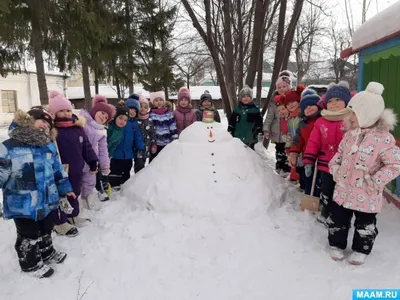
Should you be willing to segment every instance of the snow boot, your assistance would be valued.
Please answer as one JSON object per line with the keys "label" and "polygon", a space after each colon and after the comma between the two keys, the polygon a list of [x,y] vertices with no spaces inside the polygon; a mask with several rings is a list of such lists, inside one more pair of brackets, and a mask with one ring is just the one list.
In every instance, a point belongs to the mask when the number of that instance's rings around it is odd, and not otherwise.
{"label": "snow boot", "polygon": [[332,246],[331,246],[329,250],[329,253],[332,259],[336,261],[340,261],[344,259],[344,254],[342,249]]}
{"label": "snow boot", "polygon": [[364,263],[367,256],[367,255],[363,253],[357,252],[354,251],[348,258],[349,263],[353,265],[362,265]]}
{"label": "snow boot", "polygon": [[37,270],[28,272],[27,273],[32,276],[36,278],[48,278],[54,274],[54,269],[48,266],[49,265],[42,264]]}
{"label": "snow boot", "polygon": [[99,200],[102,202],[108,201],[110,199],[108,194],[105,192],[99,192],[98,195]]}
{"label": "snow boot", "polygon": [[78,235],[79,232],[77,228],[67,222],[66,222],[63,224],[54,226],[54,230],[57,234],[66,236],[70,237],[74,237]]}
{"label": "snow boot", "polygon": [[83,201],[84,205],[85,208],[89,210],[99,211],[101,208],[100,202],[98,200],[94,193],[93,193],[86,197],[81,197]]}
{"label": "snow boot", "polygon": [[59,264],[63,263],[67,256],[67,253],[60,251],[55,251],[54,254],[45,260],[44,259],[44,263],[49,264]]}
{"label": "snow boot", "polygon": [[82,227],[88,225],[91,221],[91,220],[87,218],[83,218],[78,216],[76,217],[68,218],[68,222],[72,225],[76,226],[77,227]]}

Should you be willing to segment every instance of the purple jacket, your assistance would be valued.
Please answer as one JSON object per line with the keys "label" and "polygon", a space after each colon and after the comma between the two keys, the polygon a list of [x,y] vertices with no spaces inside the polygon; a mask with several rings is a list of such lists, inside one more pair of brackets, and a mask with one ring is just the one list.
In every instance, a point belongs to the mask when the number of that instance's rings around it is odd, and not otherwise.
{"label": "purple jacket", "polygon": [[68,122],[64,122],[65,125],[56,121],[55,124],[58,131],[57,140],[57,144],[60,157],[62,164],[68,164],[68,174],[71,185],[75,194],[79,195],[81,188],[81,182],[85,165],[89,165],[91,170],[96,170],[98,159],[91,145],[83,128],[86,120],[83,118],[78,119],[76,116],[73,116],[74,123],[70,118]]}
{"label": "purple jacket", "polygon": [[[107,138],[107,132],[104,125],[98,124],[91,116],[89,112],[85,110],[81,110],[80,114],[86,118],[87,122],[84,129],[89,140],[99,160],[100,168],[102,170],[110,168],[110,161],[108,153]],[[87,167],[85,171],[89,170]]]}
{"label": "purple jacket", "polygon": [[178,135],[186,128],[192,124],[197,121],[196,112],[191,108],[184,108],[178,107],[173,113],[174,116],[176,120],[177,128]]}

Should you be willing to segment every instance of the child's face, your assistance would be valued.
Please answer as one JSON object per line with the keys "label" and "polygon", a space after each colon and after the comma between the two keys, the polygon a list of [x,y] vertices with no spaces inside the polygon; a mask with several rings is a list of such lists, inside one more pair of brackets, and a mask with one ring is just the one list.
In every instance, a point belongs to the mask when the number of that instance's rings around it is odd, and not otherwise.
{"label": "child's face", "polygon": [[250,96],[246,95],[244,97],[243,95],[241,102],[244,104],[248,104],[252,102],[252,98]]}
{"label": "child's face", "polygon": [[287,108],[283,105],[279,105],[278,108],[280,118],[283,118],[287,116],[289,112],[288,112]]}
{"label": "child's face", "polygon": [[143,102],[141,103],[140,104],[140,109],[139,113],[142,115],[146,115],[148,113],[149,109],[148,105],[146,105],[148,104]]}
{"label": "child's face", "polygon": [[206,109],[210,109],[212,105],[211,101],[207,100],[204,100],[202,104],[202,106]]}
{"label": "child's face", "polygon": [[61,110],[56,113],[56,117],[59,118],[72,118],[72,111],[70,110],[63,109],[65,110]]}
{"label": "child's face", "polygon": [[330,111],[339,111],[345,108],[346,106],[344,101],[338,98],[330,98],[327,104],[327,109]]}
{"label": "child's face", "polygon": [[109,118],[108,114],[102,111],[98,111],[97,113],[96,111],[95,117],[95,121],[99,124],[103,125],[106,124]]}
{"label": "child's face", "polygon": [[188,107],[189,103],[189,100],[185,98],[181,99],[179,102],[179,106],[183,108],[184,108]]}
{"label": "child's face", "polygon": [[289,91],[290,87],[289,86],[286,82],[284,82],[280,83],[277,87],[277,91],[279,95],[283,95],[285,94]]}
{"label": "child's face", "polygon": [[315,105],[311,105],[313,106],[307,106],[305,110],[304,111],[305,116],[311,116],[317,113],[318,111],[318,107]]}
{"label": "child's face", "polygon": [[125,127],[128,121],[128,117],[125,115],[119,115],[115,120],[115,124],[120,128],[121,128]]}
{"label": "child's face", "polygon": [[350,117],[350,119],[351,129],[355,129],[359,127],[358,119],[355,113],[353,112]]}
{"label": "child's face", "polygon": [[129,114],[130,118],[135,118],[137,114],[136,109],[132,108],[129,108]]}
{"label": "child's face", "polygon": [[44,120],[40,119],[37,120],[36,119],[33,125],[36,128],[41,129],[46,132],[48,133],[50,130],[50,124]]}
{"label": "child's face", "polygon": [[157,98],[152,102],[154,102],[154,106],[158,108],[159,108],[163,107],[164,103],[164,100],[161,98]]}
{"label": "child's face", "polygon": [[290,101],[292,102],[288,103],[287,108],[289,112],[293,112],[297,110],[299,107],[299,102],[295,101]]}

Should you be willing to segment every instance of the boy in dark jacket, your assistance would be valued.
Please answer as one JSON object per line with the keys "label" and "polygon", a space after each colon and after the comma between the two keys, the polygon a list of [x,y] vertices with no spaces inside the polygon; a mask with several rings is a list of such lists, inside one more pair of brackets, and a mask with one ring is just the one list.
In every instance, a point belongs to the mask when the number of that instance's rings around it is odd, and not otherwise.
{"label": "boy in dark jacket", "polygon": [[218,110],[216,110],[212,102],[212,97],[210,93],[206,90],[201,96],[198,110],[196,112],[196,120],[201,122],[203,119],[203,115],[205,111],[212,111],[214,115],[214,121],[219,123],[221,122],[220,117]]}
{"label": "boy in dark jacket", "polygon": [[238,138],[244,143],[250,147],[254,150],[254,146],[258,141],[258,134],[262,134],[262,129],[263,123],[262,118],[259,107],[253,103],[253,91],[249,86],[245,85],[239,94],[239,104],[235,108],[230,118],[229,123],[228,130],[233,136]]}
{"label": "boy in dark jacket", "polygon": [[51,233],[53,227],[52,214],[57,212],[60,197],[76,197],[72,191],[72,187],[64,170],[59,160],[55,144],[53,143],[56,133],[54,129],[51,115],[41,107],[34,107],[27,113],[18,110],[9,129],[9,139],[0,144],[0,187],[3,191],[3,201],[4,219],[14,219],[17,231],[17,238],[15,246],[21,270],[39,278],[50,277],[54,272],[53,268],[44,263],[62,263],[67,256],[65,252],[57,251],[53,248]]}

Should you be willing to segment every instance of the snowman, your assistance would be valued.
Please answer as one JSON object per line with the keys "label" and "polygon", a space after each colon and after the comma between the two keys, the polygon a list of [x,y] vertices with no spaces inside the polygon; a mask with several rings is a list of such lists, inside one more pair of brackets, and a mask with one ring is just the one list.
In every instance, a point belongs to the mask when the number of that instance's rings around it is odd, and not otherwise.
{"label": "snowman", "polygon": [[272,169],[257,154],[238,139],[231,136],[223,125],[214,121],[211,115],[208,119],[205,115],[202,122],[196,122],[183,130],[178,139],[166,146],[154,160],[145,168],[125,183],[121,191],[122,196],[131,199],[136,208],[145,208],[160,212],[178,212],[186,215],[202,217],[214,217],[219,216],[225,219],[248,220],[264,216],[267,210],[280,206],[287,195],[284,184],[274,173]]}

